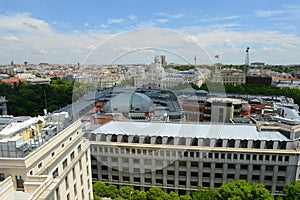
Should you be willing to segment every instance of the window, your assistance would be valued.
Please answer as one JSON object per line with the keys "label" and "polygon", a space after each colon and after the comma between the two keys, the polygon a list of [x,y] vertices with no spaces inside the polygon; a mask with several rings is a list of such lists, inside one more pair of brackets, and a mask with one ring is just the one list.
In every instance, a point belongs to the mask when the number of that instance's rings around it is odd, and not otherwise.
{"label": "window", "polygon": [[266,165],[266,171],[273,171],[273,165]]}
{"label": "window", "polygon": [[117,176],[113,175],[112,178],[112,180],[117,181],[119,180],[119,176]]}
{"label": "window", "polygon": [[65,148],[63,147],[65,146],[63,142],[61,145],[61,148]]}
{"label": "window", "polygon": [[140,177],[134,177],[134,182],[136,182],[140,183]]}
{"label": "window", "polygon": [[80,177],[81,185],[83,185],[83,177],[81,173]]}
{"label": "window", "polygon": [[66,190],[68,190],[69,186],[68,179],[67,175],[65,178],[65,182]]}
{"label": "window", "polygon": [[210,168],[210,163],[203,163],[203,167]]}
{"label": "window", "polygon": [[272,181],[272,176],[265,176],[265,180]]}
{"label": "window", "polygon": [[73,179],[77,179],[76,178],[75,166],[72,170],[73,178]]}
{"label": "window", "polygon": [[56,199],[60,199],[60,195],[59,188],[56,188],[55,192],[56,196]]}
{"label": "window", "polygon": [[77,196],[77,191],[76,182],[74,185],[74,195]]}
{"label": "window", "polygon": [[81,190],[82,198],[83,199],[85,199],[84,193],[84,189]]}
{"label": "window", "polygon": [[241,145],[240,143],[241,147],[242,148],[247,148],[248,141],[246,140],[241,140]]}
{"label": "window", "polygon": [[247,175],[241,174],[240,175],[240,179],[242,180],[246,180],[247,179]]}
{"label": "window", "polygon": [[186,171],[179,171],[179,176],[186,176]]}
{"label": "window", "polygon": [[163,180],[161,179],[156,179],[156,183],[159,184],[163,184]]}
{"label": "window", "polygon": [[222,178],[222,173],[215,173],[215,178]]}
{"label": "window", "polygon": [[286,171],[286,166],[278,166],[278,171]]}
{"label": "window", "polygon": [[186,185],[186,182],[184,181],[179,181],[179,185],[184,186]]}
{"label": "window", "polygon": [[79,153],[81,150],[81,145],[82,144],[78,145],[77,149]]}
{"label": "window", "polygon": [[51,155],[51,157],[54,157],[55,156],[55,152],[52,152]]}
{"label": "window", "polygon": [[58,177],[58,168],[56,168],[52,173],[52,177],[54,178]]}
{"label": "window", "polygon": [[277,179],[277,181],[285,181],[285,177],[283,176],[278,176]]}
{"label": "window", "polygon": [[80,158],[79,163],[80,172],[82,169],[82,160]]}
{"label": "window", "polygon": [[23,176],[15,176],[16,180],[17,188],[18,191],[24,191],[24,181],[22,177]]}
{"label": "window", "polygon": [[129,182],[129,177],[127,176],[123,176],[123,181]]}
{"label": "window", "polygon": [[235,164],[228,164],[228,169],[235,169]]}
{"label": "window", "polygon": [[257,140],[256,139],[253,143],[253,148],[258,148],[259,150],[260,146],[261,141]]}
{"label": "window", "polygon": [[38,165],[38,168],[41,168],[42,167],[42,163],[41,161]]}
{"label": "window", "polygon": [[192,181],[191,180],[190,185],[196,187],[198,186],[198,182],[194,181]]}
{"label": "window", "polygon": [[234,176],[236,175],[232,174],[227,174],[227,178],[230,179],[234,179]]}
{"label": "window", "polygon": [[289,156],[285,156],[285,161],[289,162],[287,161],[289,161]]}
{"label": "window", "polygon": [[259,175],[252,175],[252,180],[259,180],[260,176],[259,178]]}
{"label": "window", "polygon": [[75,158],[75,155],[74,150],[70,155],[71,161]]}
{"label": "window", "polygon": [[191,162],[191,167],[198,167],[198,162]]}
{"label": "window", "polygon": [[191,172],[191,177],[198,177],[198,172]]}
{"label": "window", "polygon": [[240,165],[240,169],[247,170],[248,169],[248,165]]}
{"label": "window", "polygon": [[210,177],[210,173],[203,172],[203,177],[208,177],[209,178]]}
{"label": "window", "polygon": [[221,163],[216,163],[215,166],[215,168],[223,168],[223,164]]}
{"label": "window", "polygon": [[174,171],[172,170],[167,170],[167,175],[174,175]]}
{"label": "window", "polygon": [[151,184],[152,180],[151,178],[145,178],[145,183],[147,183]]}
{"label": "window", "polygon": [[174,185],[174,180],[167,180],[167,184],[170,185]]}
{"label": "window", "polygon": [[63,161],[62,166],[63,164],[63,168],[64,170],[67,166],[67,158]]}

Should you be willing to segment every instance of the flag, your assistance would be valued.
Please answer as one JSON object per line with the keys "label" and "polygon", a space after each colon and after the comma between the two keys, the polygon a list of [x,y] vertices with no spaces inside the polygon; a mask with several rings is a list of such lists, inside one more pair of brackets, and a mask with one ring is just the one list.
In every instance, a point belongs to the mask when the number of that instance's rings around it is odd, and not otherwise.
{"label": "flag", "polygon": [[219,58],[219,55],[216,55],[213,57],[218,58]]}

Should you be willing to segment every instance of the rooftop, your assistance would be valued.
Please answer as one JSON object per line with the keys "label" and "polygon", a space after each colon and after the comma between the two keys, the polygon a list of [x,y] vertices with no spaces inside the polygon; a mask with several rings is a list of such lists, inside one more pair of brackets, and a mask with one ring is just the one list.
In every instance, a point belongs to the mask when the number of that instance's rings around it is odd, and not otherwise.
{"label": "rooftop", "polygon": [[122,121],[112,121],[108,123],[91,132],[94,134],[104,133],[107,134],[121,134],[143,136],[156,136],[179,137],[184,137],[218,139],[225,139],[256,140],[279,141],[291,141],[283,135],[277,131],[257,131],[256,126],[254,125],[244,125],[222,124],[207,124],[185,123],[173,123],[151,122]]}

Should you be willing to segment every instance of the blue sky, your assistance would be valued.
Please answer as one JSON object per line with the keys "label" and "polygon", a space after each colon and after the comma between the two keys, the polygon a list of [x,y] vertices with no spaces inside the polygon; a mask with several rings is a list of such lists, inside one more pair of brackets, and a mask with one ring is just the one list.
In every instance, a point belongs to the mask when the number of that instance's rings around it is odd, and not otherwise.
{"label": "blue sky", "polygon": [[[263,0],[241,1],[236,0],[184,1],[162,1],[152,0],[146,1],[140,0],[98,1],[94,0],[86,1],[68,1],[47,0],[43,1],[31,0],[0,0],[0,63],[5,64],[13,60],[18,64],[27,61],[31,63],[47,62],[54,63],[71,63],[84,62],[89,54],[97,48],[101,48],[101,43],[105,41],[108,49],[110,41],[105,40],[117,34],[121,34],[126,31],[153,27],[167,29],[181,33],[183,38],[187,38],[196,43],[206,52],[208,57],[212,57],[216,54],[220,55],[220,62],[227,63],[240,64],[244,62],[244,51],[246,47],[250,47],[250,60],[264,62],[272,64],[283,64],[300,63],[300,30],[299,26],[300,14],[300,2],[296,0]],[[171,51],[179,51],[180,42],[174,42],[175,38],[179,41],[178,35],[172,34],[168,37],[174,37],[173,44],[160,46],[161,39],[158,33],[152,45],[158,48],[167,48]],[[130,40],[126,44],[114,42],[114,49],[119,48],[125,45],[127,50],[131,48],[140,48],[137,46],[131,47],[130,41],[136,39],[127,35],[126,40]],[[185,43],[180,49],[186,49],[190,61],[193,56],[199,54],[196,49],[191,50]],[[123,52],[110,52],[110,56],[117,56]],[[142,38],[151,37],[143,32],[143,35],[134,35]],[[146,63],[153,61],[146,58],[140,61]],[[134,62],[128,58],[125,62]],[[163,30],[160,34],[166,34]],[[144,43],[149,45],[149,41]],[[160,52],[151,52],[155,54]]]}

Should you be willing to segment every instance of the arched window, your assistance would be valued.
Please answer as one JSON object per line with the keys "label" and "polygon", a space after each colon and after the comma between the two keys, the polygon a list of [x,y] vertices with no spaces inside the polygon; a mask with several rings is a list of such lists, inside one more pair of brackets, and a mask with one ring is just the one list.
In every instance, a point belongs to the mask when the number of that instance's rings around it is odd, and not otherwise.
{"label": "arched window", "polygon": [[235,140],[234,139],[230,139],[228,142],[228,147],[233,148],[235,147]]}
{"label": "arched window", "polygon": [[167,142],[168,145],[174,145],[174,137],[168,137]]}
{"label": "arched window", "polygon": [[156,137],[156,144],[162,144],[162,138],[163,137],[160,136]]}
{"label": "arched window", "polygon": [[191,141],[191,146],[198,146],[198,138],[193,138],[192,143]]}
{"label": "arched window", "polygon": [[216,142],[215,146],[218,147],[222,147],[223,145],[223,140],[222,139],[218,139]]}
{"label": "arched window", "polygon": [[186,145],[186,138],[182,137],[179,139],[179,145]]}
{"label": "arched window", "polygon": [[139,136],[135,135],[133,138],[132,143],[139,143]]}
{"label": "arched window", "polygon": [[115,134],[114,133],[111,137],[111,142],[117,142],[117,135]]}
{"label": "arched window", "polygon": [[127,135],[123,135],[122,140],[122,142],[128,143],[128,136]]}
{"label": "arched window", "polygon": [[144,140],[144,144],[151,144],[151,137],[150,136],[146,136]]}

